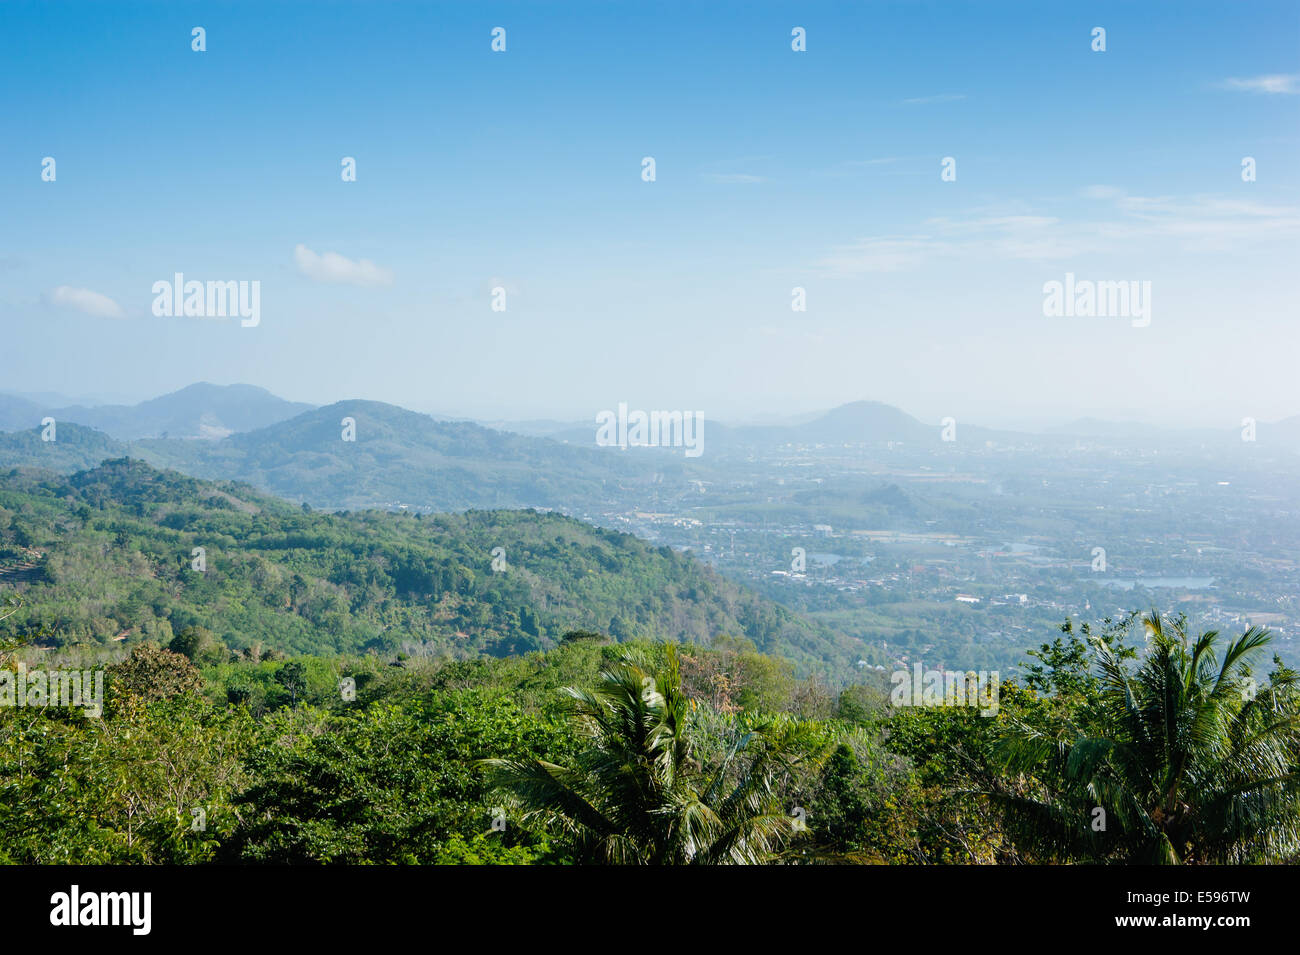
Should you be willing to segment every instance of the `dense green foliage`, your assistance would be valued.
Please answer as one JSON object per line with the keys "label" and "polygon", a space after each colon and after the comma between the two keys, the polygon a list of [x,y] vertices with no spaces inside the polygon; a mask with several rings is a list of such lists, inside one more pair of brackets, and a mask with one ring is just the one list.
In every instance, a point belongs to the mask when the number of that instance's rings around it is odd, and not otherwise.
{"label": "dense green foliage", "polygon": [[[201,689],[194,685],[198,671],[184,658],[143,644],[109,671],[109,705],[102,720],[64,709],[4,707],[0,717],[0,862],[563,863],[587,858],[572,841],[518,812],[482,770],[484,759],[572,764],[589,762],[589,740],[575,723],[563,686],[593,690],[602,670],[618,666],[629,651],[656,672],[668,663],[669,644],[636,644],[624,648],[594,634],[577,634],[549,653],[451,662],[381,660],[373,656],[273,663],[244,661],[205,668]],[[759,747],[734,731],[743,724],[784,728],[787,742],[803,734],[819,752],[838,734],[861,735],[851,726],[737,709],[732,693],[797,711],[809,698],[780,662],[763,658],[735,640],[721,650],[683,649],[675,703],[691,711],[695,754],[751,768]],[[811,760],[805,772],[787,774],[766,791],[775,824],[785,824],[782,809],[819,788],[818,761]],[[881,774],[855,773],[864,791],[879,792],[892,786]],[[278,676],[296,666],[305,671],[297,701]],[[717,711],[701,698],[718,687],[720,675],[728,688]],[[145,671],[165,674],[151,685],[136,679]],[[255,704],[239,692],[258,685]],[[740,675],[755,675],[752,688]]]}
{"label": "dense green foliage", "polygon": [[802,778],[819,767],[833,742],[833,732],[816,723],[787,716],[748,718],[697,706],[684,690],[676,651],[670,646],[664,666],[656,670],[642,654],[629,653],[605,671],[595,691],[570,689],[578,725],[590,743],[569,768],[540,759],[494,759],[487,763],[494,781],[511,796],[511,804],[521,810],[523,824],[558,830],[578,861],[624,864],[684,864],[757,863],[771,860],[804,825],[802,808],[783,803],[782,794],[795,793]]}
{"label": "dense green foliage", "polygon": [[[150,640],[166,646],[186,629],[206,628],[223,647],[260,654],[258,648],[296,654],[392,652],[460,658],[481,654],[504,655],[551,647],[569,630],[592,629],[622,640],[652,637],[699,643],[721,632],[750,638],[761,651],[791,658],[810,671],[844,673],[859,656],[874,659],[861,643],[805,619],[718,576],[688,556],[554,514],[497,511],[428,516],[397,512],[317,513],[260,495],[243,485],[209,483],[123,459],[65,478],[18,470],[0,477],[0,586],[13,585],[24,604],[5,625],[13,633],[53,632],[57,644]],[[202,548],[203,570],[196,569],[196,548]]]}
{"label": "dense green foliage", "polygon": [[[995,717],[968,706],[892,706],[885,688],[858,684],[834,696],[741,640],[721,640],[711,649],[662,643],[617,644],[595,633],[574,633],[554,650],[515,657],[444,661],[367,656],[226,662],[198,670],[185,657],[142,644],[109,669],[108,704],[101,719],[54,707],[0,707],[0,862],[482,863],[919,863],[1296,861],[1300,707],[1293,673],[1251,674],[1245,661],[1264,645],[1256,633],[1228,643],[1155,621],[1149,654],[1125,650],[1126,623],[1045,643],[1024,685],[1003,683]],[[85,664],[85,649],[60,651],[46,666]],[[1218,672],[1236,683],[1217,694]]]}
{"label": "dense green foliage", "polygon": [[[1251,666],[1269,640],[1257,627],[1226,642],[1213,631],[1192,637],[1181,619],[1168,623],[1155,614],[1143,620],[1149,647],[1137,667],[1127,665],[1132,656],[1103,636],[1090,639],[1097,672],[1085,672],[1074,655],[1053,678],[1058,706],[1074,701],[1073,710],[1047,722],[1030,714],[1010,721],[1000,754],[1016,780],[998,793],[1029,824],[1025,831],[1048,848],[1106,860],[1162,864],[1188,862],[1239,863],[1291,857],[1300,852],[1300,720],[1296,674],[1274,657],[1274,669],[1266,679]],[[1081,830],[1076,821],[1085,816],[1093,822]]]}

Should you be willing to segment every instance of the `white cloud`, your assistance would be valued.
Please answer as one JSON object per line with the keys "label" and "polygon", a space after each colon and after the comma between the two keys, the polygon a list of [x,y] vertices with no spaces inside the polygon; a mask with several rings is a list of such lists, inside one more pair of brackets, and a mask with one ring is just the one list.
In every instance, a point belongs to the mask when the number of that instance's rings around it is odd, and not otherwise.
{"label": "white cloud", "polygon": [[986,215],[970,218],[936,217],[926,220],[926,225],[934,227],[943,232],[953,234],[985,233],[990,231],[1011,232],[1025,232],[1036,231],[1058,224],[1060,220],[1054,217],[1019,214],[1005,214],[993,216]]}
{"label": "white cloud", "polygon": [[299,243],[295,248],[294,255],[299,271],[317,282],[366,286],[391,285],[394,277],[392,272],[367,259],[354,261],[334,252],[319,254]]}
{"label": "white cloud", "polygon": [[834,273],[847,274],[870,272],[896,272],[916,267],[928,256],[945,251],[948,245],[928,235],[902,237],[890,236],[865,238],[849,246],[839,248],[818,264]]}
{"label": "white cloud", "polygon": [[1109,216],[1067,221],[1054,216],[1036,215],[1019,203],[998,209],[978,208],[959,215],[930,218],[918,223],[918,233],[905,236],[869,236],[834,249],[816,265],[836,274],[901,271],[918,267],[936,260],[1068,260],[1084,254],[1114,252],[1122,248],[1146,253],[1162,244],[1177,252],[1238,252],[1247,248],[1290,248],[1300,235],[1300,208],[1217,196],[1151,197],[1128,195],[1112,187],[1092,187],[1084,193],[1107,201]]}
{"label": "white cloud", "polygon": [[740,173],[707,173],[704,177],[716,183],[739,184],[754,184],[769,181],[764,177],[750,174]]}
{"label": "white cloud", "polygon": [[869,172],[889,174],[884,168],[904,161],[901,157],[878,157],[865,159],[839,160],[833,165],[816,171],[815,174],[838,178],[861,176]]}
{"label": "white cloud", "polygon": [[1295,94],[1300,93],[1300,74],[1272,74],[1248,78],[1229,78],[1219,85],[1223,88],[1231,90],[1271,94]]}
{"label": "white cloud", "polygon": [[940,94],[936,95],[903,99],[901,104],[908,105],[916,105],[941,103],[958,101],[966,99],[965,94]]}
{"label": "white cloud", "polygon": [[1275,243],[1280,247],[1292,245],[1300,234],[1300,207],[1270,205],[1246,199],[1227,199],[1211,196],[1192,196],[1188,198],[1124,196],[1117,205],[1127,214],[1125,220],[1108,225],[1108,238],[1120,239],[1131,238],[1147,243],[1160,238],[1174,240],[1182,250],[1205,252],[1239,252],[1246,248]]}
{"label": "white cloud", "polygon": [[54,304],[75,309],[89,315],[100,317],[119,318],[124,316],[124,312],[114,300],[107,296],[91,290],[66,286],[60,286],[51,291],[50,298]]}

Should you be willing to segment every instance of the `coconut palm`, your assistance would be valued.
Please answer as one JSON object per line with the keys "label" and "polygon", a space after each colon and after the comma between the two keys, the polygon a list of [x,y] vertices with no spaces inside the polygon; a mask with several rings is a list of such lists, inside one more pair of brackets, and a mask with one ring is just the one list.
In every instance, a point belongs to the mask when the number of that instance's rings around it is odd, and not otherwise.
{"label": "coconut palm", "polygon": [[1022,776],[998,796],[1022,824],[1020,834],[1035,831],[1040,841],[1067,855],[1148,863],[1280,861],[1300,852],[1300,718],[1295,673],[1280,664],[1265,685],[1258,685],[1249,664],[1269,643],[1268,632],[1254,627],[1224,645],[1217,630],[1190,637],[1183,618],[1168,623],[1154,612],[1144,620],[1149,646],[1143,659],[1128,664],[1106,638],[1089,637],[1097,670],[1094,700],[1077,710],[1077,720],[1035,725],[1013,720],[1000,750],[1008,768]]}
{"label": "coconut palm", "polygon": [[486,760],[491,778],[522,813],[524,823],[538,823],[562,836],[580,862],[622,864],[741,864],[771,861],[803,825],[798,808],[782,802],[801,773],[816,769],[829,748],[830,736],[823,726],[786,716],[748,720],[716,713],[683,694],[676,651],[669,645],[666,666],[656,671],[641,654],[630,653],[604,671],[594,692],[567,689],[578,726],[591,743],[569,768],[542,761]]}

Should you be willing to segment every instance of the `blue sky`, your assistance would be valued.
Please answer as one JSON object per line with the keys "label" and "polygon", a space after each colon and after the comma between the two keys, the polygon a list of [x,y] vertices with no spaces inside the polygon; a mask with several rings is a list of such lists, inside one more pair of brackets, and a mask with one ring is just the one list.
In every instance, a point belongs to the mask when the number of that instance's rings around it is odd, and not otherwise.
{"label": "blue sky", "polygon": [[[145,398],[199,380],[257,383],[289,398],[319,402],[363,396],[429,411],[485,417],[585,419],[620,402],[732,419],[798,413],[864,397],[891,402],[921,417],[1026,425],[1089,415],[1228,427],[1300,413],[1294,376],[1300,296],[1292,279],[1300,249],[1300,6],[1293,3],[415,4],[96,4],[0,3],[0,73],[7,106],[0,120],[0,316],[8,348],[0,389]],[[189,279],[261,281],[260,325],[151,315],[152,285],[180,271]],[[1086,279],[1151,281],[1151,321],[1044,317],[1042,285],[1069,272]],[[341,157],[357,158],[357,182],[340,181]],[[807,288],[808,312],[791,312],[792,287]],[[957,181],[940,181],[940,159],[957,159]],[[807,29],[807,52],[790,50],[792,27]],[[494,26],[506,28],[507,52],[489,49]],[[507,289],[507,311],[490,310],[494,286]],[[657,181],[641,181],[642,157],[655,157]],[[192,27],[206,29],[206,52],[191,51]],[[57,181],[41,181],[44,156],[56,158]],[[304,268],[302,262],[331,253],[336,268]],[[1106,52],[1091,50],[1093,27],[1106,28]],[[1244,156],[1256,159],[1257,181],[1241,181]]]}

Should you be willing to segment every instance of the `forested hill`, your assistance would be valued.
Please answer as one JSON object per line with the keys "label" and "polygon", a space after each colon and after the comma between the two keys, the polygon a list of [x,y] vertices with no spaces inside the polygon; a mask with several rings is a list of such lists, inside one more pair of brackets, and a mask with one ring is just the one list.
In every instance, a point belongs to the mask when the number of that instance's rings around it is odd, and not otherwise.
{"label": "forested hill", "polygon": [[618,456],[569,447],[547,439],[522,437],[468,423],[441,421],[385,403],[355,400],[336,403],[260,429],[215,442],[147,440],[139,442],[139,454],[157,465],[208,479],[245,481],[272,494],[330,509],[379,507],[400,503],[426,512],[484,508],[540,507],[571,510],[578,504],[601,500],[606,483],[650,477],[648,467],[636,467]]}
{"label": "forested hill", "polygon": [[9,433],[0,433],[0,467],[40,468],[60,473],[70,473],[94,467],[106,459],[124,456],[133,452],[131,446],[92,428],[69,422],[57,423],[51,435],[54,440],[42,437],[43,427],[35,427]]}
{"label": "forested hill", "polygon": [[[295,654],[401,650],[447,656],[501,655],[554,646],[568,630],[597,630],[621,640],[647,638],[706,643],[719,634],[748,637],[761,651],[789,658],[809,670],[843,672],[859,658],[875,659],[860,642],[796,615],[716,575],[691,557],[557,515],[525,511],[485,511],[429,516],[378,511],[318,513],[260,494],[246,485],[203,481],[126,458],[66,477],[15,469],[0,473],[0,594],[18,594],[23,605],[0,626],[6,635],[48,629],[47,643],[70,644],[151,639],[164,644],[186,627],[205,626],[232,648],[265,647]],[[204,571],[194,569],[196,548],[203,548]]]}

